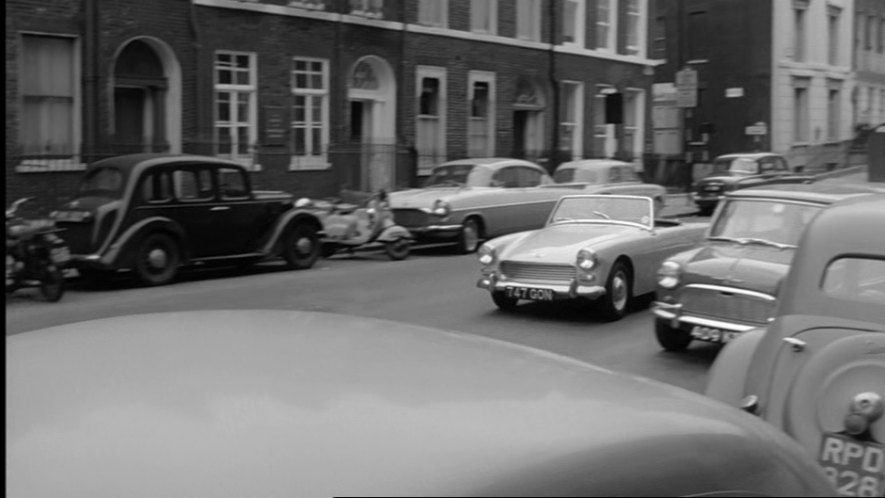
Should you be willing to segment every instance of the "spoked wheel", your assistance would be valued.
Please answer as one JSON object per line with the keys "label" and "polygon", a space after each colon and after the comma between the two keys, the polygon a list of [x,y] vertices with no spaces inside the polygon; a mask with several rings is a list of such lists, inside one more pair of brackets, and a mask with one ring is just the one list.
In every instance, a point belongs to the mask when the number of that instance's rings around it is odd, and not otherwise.
{"label": "spoked wheel", "polygon": [[410,253],[410,241],[405,238],[401,238],[390,242],[385,242],[384,247],[385,252],[391,260],[402,260],[408,257]]}
{"label": "spoked wheel", "polygon": [[691,334],[687,331],[677,328],[672,327],[666,319],[655,318],[655,331],[656,337],[660,345],[667,351],[677,352],[685,350],[693,340]]}
{"label": "spoked wheel", "polygon": [[477,219],[473,218],[469,218],[463,222],[458,239],[458,251],[462,254],[467,254],[475,252],[479,247],[481,235],[481,228]]}
{"label": "spoked wheel", "polygon": [[60,300],[64,294],[65,290],[65,282],[64,275],[61,269],[54,265],[48,267],[45,273],[40,280],[40,291],[45,300],[49,302],[56,302]]}
{"label": "spoked wheel", "polygon": [[603,317],[610,321],[615,321],[624,317],[628,312],[632,299],[632,277],[626,264],[618,260],[614,265],[609,275],[606,285],[606,294],[600,298],[601,309]]}
{"label": "spoked wheel", "polygon": [[503,291],[493,291],[491,294],[493,302],[495,303],[498,308],[504,311],[512,310],[516,308],[518,302],[518,298],[507,297]]}
{"label": "spoked wheel", "polygon": [[321,246],[320,239],[316,229],[310,224],[300,222],[292,226],[290,226],[283,238],[283,256],[290,268],[295,269],[306,269],[312,267],[320,256]]}
{"label": "spoked wheel", "polygon": [[136,277],[142,284],[150,286],[164,285],[172,281],[176,276],[181,259],[180,253],[177,243],[168,235],[161,233],[152,233],[143,239],[138,250],[134,269]]}

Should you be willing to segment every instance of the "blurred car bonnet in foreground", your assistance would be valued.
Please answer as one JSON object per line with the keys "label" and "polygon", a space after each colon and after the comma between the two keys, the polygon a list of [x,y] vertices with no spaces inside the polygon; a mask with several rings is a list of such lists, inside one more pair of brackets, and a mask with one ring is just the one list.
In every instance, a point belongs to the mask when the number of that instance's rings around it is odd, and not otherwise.
{"label": "blurred car bonnet in foreground", "polygon": [[824,475],[798,444],[755,417],[695,393],[651,381],[620,374],[538,350],[464,334],[366,318],[305,312],[215,310],[130,316],[75,323],[7,337],[7,497],[318,497],[347,495],[528,496],[670,496],[712,493],[813,496],[833,494]]}

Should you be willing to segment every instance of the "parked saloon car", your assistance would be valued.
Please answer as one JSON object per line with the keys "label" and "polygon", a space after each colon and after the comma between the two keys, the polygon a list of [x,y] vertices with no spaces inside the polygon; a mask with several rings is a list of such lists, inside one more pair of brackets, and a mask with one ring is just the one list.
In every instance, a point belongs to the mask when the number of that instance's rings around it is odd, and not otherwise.
{"label": "parked saloon car", "polygon": [[10,336],[6,338],[6,497],[127,498],[181,497],[194,498],[381,496],[681,496],[726,493],[715,496],[826,496],[834,493],[822,472],[793,440],[754,417],[706,397],[671,386],[609,371],[558,355],[492,339],[369,318],[294,311],[213,310],[128,316],[76,323]]}
{"label": "parked saloon car", "polygon": [[767,152],[763,153],[739,153],[723,155],[714,159],[712,173],[694,183],[692,196],[695,203],[703,215],[709,215],[717,205],[722,196],[728,192],[744,188],[777,183],[804,183],[813,180],[810,176],[794,174],[784,157],[778,154]]}
{"label": "parked saloon car", "polygon": [[132,154],[96,161],[88,167],[74,198],[52,214],[71,250],[73,266],[86,276],[98,276],[108,271],[131,269],[138,280],[147,285],[161,285],[173,280],[180,266],[204,262],[231,261],[246,263],[273,256],[282,256],[291,268],[307,268],[313,265],[319,254],[319,239],[322,228],[321,221],[311,210],[294,209],[292,196],[282,191],[252,191],[249,174],[239,163],[213,157],[163,154]]}
{"label": "parked saloon car", "polygon": [[460,251],[466,253],[474,252],[482,240],[519,231],[542,227],[551,209],[563,192],[557,189],[541,189],[537,186],[554,183],[548,173],[538,164],[518,159],[496,158],[472,158],[448,162],[434,168],[423,188],[394,192],[389,195],[396,223],[410,230],[418,242],[456,242]]}
{"label": "parked saloon car", "polygon": [[657,299],[652,306],[657,340],[664,349],[672,351],[684,350],[694,340],[724,343],[753,328],[766,325],[775,312],[777,295],[791,262],[802,232],[812,218],[829,205],[838,201],[876,191],[875,187],[859,184],[812,184],[808,185],[785,185],[774,188],[745,189],[728,195],[712,221],[703,243],[693,249],[674,255],[662,264],[658,271]]}
{"label": "parked saloon car", "polygon": [[655,219],[652,199],[647,197],[612,195],[569,195],[561,198],[552,211],[544,228],[497,238],[483,244],[478,254],[482,267],[478,287],[489,290],[496,305],[504,310],[514,308],[520,300],[545,301],[583,299],[598,300],[600,311],[606,319],[619,319],[627,313],[633,297],[655,291],[654,272],[665,258],[699,243],[706,224]]}
{"label": "parked saloon car", "polygon": [[722,350],[712,367],[707,392],[712,397],[754,413],[796,438],[821,465],[842,494],[849,496],[885,496],[885,418],[883,412],[885,397],[885,229],[885,194],[849,200],[827,209],[812,221],[803,237],[779,297],[780,305],[775,320],[766,327],[747,332]]}
{"label": "parked saloon car", "polygon": [[663,186],[651,183],[644,183],[636,173],[632,164],[621,161],[609,159],[584,159],[567,162],[559,165],[553,174],[553,178],[557,185],[582,188],[586,194],[614,194],[644,196],[654,199],[656,212],[663,210],[667,191]]}

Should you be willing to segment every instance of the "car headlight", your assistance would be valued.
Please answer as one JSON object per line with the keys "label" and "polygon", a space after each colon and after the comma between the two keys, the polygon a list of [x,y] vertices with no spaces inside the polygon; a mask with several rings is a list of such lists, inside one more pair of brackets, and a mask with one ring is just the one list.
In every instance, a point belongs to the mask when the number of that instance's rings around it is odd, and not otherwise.
{"label": "car headlight", "polygon": [[586,248],[580,250],[577,255],[576,262],[576,266],[584,272],[588,272],[592,270],[597,266],[598,260],[596,252],[591,249]]}
{"label": "car headlight", "polygon": [[682,272],[682,265],[673,261],[664,261],[658,270],[657,275],[657,281],[658,285],[666,289],[673,289],[679,285]]}
{"label": "car headlight", "polygon": [[434,203],[431,212],[435,215],[442,217],[446,216],[450,213],[451,209],[449,203],[443,200],[438,199]]}
{"label": "car headlight", "polygon": [[477,252],[479,262],[484,265],[488,266],[494,263],[496,259],[496,252],[495,248],[486,244],[482,244]]}

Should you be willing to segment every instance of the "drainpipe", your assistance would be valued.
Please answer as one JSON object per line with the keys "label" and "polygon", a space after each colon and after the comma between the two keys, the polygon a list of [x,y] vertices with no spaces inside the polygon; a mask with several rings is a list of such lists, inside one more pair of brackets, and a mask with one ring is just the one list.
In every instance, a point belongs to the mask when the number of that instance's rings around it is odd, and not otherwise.
{"label": "drainpipe", "polygon": [[[194,113],[195,136],[198,140],[202,131],[201,122],[202,122],[201,101],[200,96],[203,90],[203,81],[202,38],[196,14],[196,8],[193,0],[189,0],[189,23],[194,39],[193,43],[195,66],[196,69],[194,77],[195,82],[194,95],[194,99],[189,99],[182,94],[182,104],[188,101],[195,102],[197,108]],[[209,140],[209,146],[207,150],[191,151],[190,152],[202,153],[212,155],[214,152],[214,147],[211,138]],[[180,152],[187,152],[186,147],[187,143],[182,141]],[[183,136],[186,133],[182,129]],[[210,137],[215,136],[210,133]]]}
{"label": "drainpipe", "polygon": [[82,139],[83,145],[82,156],[83,162],[91,162],[95,160],[100,140],[98,130],[99,112],[98,108],[99,96],[99,14],[100,10],[98,4],[99,0],[84,0],[84,39],[83,56],[84,60],[83,117],[83,134]]}
{"label": "drainpipe", "polygon": [[560,90],[556,76],[556,55],[555,51],[556,41],[556,6],[559,2],[547,1],[550,26],[549,27],[550,47],[548,52],[549,58],[549,71],[548,75],[551,86],[552,104],[552,134],[551,151],[547,166],[548,171],[551,175],[558,164],[559,152]]}

